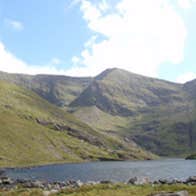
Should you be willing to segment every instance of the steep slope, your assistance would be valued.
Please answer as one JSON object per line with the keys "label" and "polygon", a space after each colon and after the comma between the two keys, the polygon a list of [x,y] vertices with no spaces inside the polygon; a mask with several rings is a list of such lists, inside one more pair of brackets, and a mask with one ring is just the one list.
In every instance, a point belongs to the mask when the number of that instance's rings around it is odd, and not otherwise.
{"label": "steep slope", "polygon": [[188,94],[190,99],[191,99],[196,101],[196,79],[194,80],[193,80],[189,82],[185,83],[183,87],[184,89]]}
{"label": "steep slope", "polygon": [[33,75],[15,74],[9,74],[4,72],[0,72],[0,79],[3,80],[22,86],[31,90],[32,90],[45,99],[51,103],[55,104],[55,105],[63,107],[66,106],[78,96],[88,85],[91,81],[93,79],[89,78],[81,78],[64,76],[46,75],[39,75],[31,76]]}
{"label": "steep slope", "polygon": [[[130,158],[138,153],[130,153],[128,156],[124,151],[131,152],[135,143],[140,146],[159,155],[166,156],[183,156],[192,152],[196,151],[196,117],[195,113],[196,109],[196,79],[183,85],[138,75],[119,69],[109,69],[94,78],[76,78],[64,76],[58,76],[42,75],[32,76],[17,74],[0,73],[0,79],[14,83],[34,91],[48,101],[72,113],[78,118],[92,127],[95,131],[99,138],[107,138],[105,149],[122,149],[123,152],[119,155],[115,154],[116,157]],[[73,137],[77,136],[80,140],[84,137],[80,135],[81,131],[73,134],[73,131],[68,131]],[[37,123],[51,127],[55,125],[42,120]],[[63,126],[58,124],[55,128],[61,130]],[[90,142],[97,143],[91,138]],[[92,135],[89,130],[88,134]]]}
{"label": "steep slope", "polygon": [[71,104],[71,106],[89,106],[96,105],[100,109],[106,112],[114,115],[127,116],[135,115],[141,112],[149,112],[152,110],[149,108],[158,107],[165,103],[173,105],[180,103],[184,101],[184,95],[181,85],[155,79],[137,75],[118,69],[110,69],[112,70],[107,70],[100,75],[95,78],[95,79],[81,95],[75,100]]}
{"label": "steep slope", "polygon": [[[191,151],[196,150],[196,130],[194,126],[195,120],[193,113],[195,110],[193,89],[196,89],[192,83],[183,85],[138,75],[119,69],[110,69],[105,71],[94,79],[94,81],[82,92],[80,96],[69,105],[76,116],[90,125],[109,135],[115,135],[120,138],[135,142],[139,145],[153,152],[163,156],[172,156],[188,154]],[[190,114],[190,108],[192,112]],[[82,113],[87,115],[81,115]]]}
{"label": "steep slope", "polygon": [[135,146],[128,144],[124,144],[116,139],[111,137],[106,137],[92,129],[69,114],[57,107],[51,104],[31,91],[13,84],[0,80],[0,166],[19,166],[36,165],[49,163],[66,162],[74,161],[114,159],[143,159],[152,158],[152,155],[145,152]]}

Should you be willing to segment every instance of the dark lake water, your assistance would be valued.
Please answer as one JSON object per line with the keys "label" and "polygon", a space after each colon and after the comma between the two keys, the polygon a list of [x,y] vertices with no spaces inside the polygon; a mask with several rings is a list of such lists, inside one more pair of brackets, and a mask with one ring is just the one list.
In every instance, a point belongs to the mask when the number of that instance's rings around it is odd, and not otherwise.
{"label": "dark lake water", "polygon": [[37,167],[33,168],[11,169],[7,169],[6,172],[8,176],[15,179],[19,178],[26,179],[35,179],[51,181],[81,180],[82,182],[91,181],[109,180],[118,181],[126,181],[132,177],[138,176],[139,177],[148,177],[152,180],[163,179],[173,179],[175,178],[184,180],[190,176],[196,176],[196,160],[170,159],[163,159],[165,160],[143,161],[130,161],[122,162],[124,161],[110,162],[97,162],[74,164],[70,164],[54,165]]}

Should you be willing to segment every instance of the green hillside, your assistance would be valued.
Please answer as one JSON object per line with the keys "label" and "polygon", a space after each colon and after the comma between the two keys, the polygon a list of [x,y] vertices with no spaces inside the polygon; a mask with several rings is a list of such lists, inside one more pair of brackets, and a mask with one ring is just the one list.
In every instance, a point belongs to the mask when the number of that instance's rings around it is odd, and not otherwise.
{"label": "green hillside", "polygon": [[0,83],[0,166],[23,166],[67,162],[75,162],[91,160],[130,159],[142,159],[153,158],[152,154],[144,152],[141,148],[128,144],[124,144],[116,138],[108,137],[104,136],[78,120],[70,114],[51,104],[31,91],[13,84],[1,80]]}
{"label": "green hillside", "polygon": [[[75,115],[83,121],[109,135],[114,135],[123,140],[125,137],[127,141],[133,141],[144,148],[162,156],[183,156],[191,152],[196,150],[196,131],[195,124],[196,120],[195,113],[196,84],[195,81],[183,85],[138,75],[119,69],[110,69],[105,71],[94,79],[94,80],[81,94],[78,98],[73,101],[70,105]],[[80,115],[84,113],[87,115]]]}
{"label": "green hillside", "polygon": [[0,72],[0,79],[3,80],[10,82],[29,89],[30,90],[32,90],[45,99],[51,103],[62,107],[66,106],[76,98],[77,98],[84,89],[88,86],[92,79],[87,77],[81,78],[64,76],[52,75],[39,75],[31,76],[33,75],[15,74],[9,74],[4,72]]}
{"label": "green hillside", "polygon": [[[67,151],[61,158],[53,158],[54,160],[67,161],[74,160],[78,161],[85,160],[136,159],[146,159],[152,156],[141,149],[145,149],[161,156],[185,156],[194,153],[196,148],[196,80],[183,84],[179,84],[135,74],[119,69],[107,69],[95,78],[78,78],[63,76],[39,75],[33,76],[18,74],[8,74],[0,71],[1,83],[9,86],[1,90],[2,95],[0,101],[2,104],[2,111],[5,111],[4,117],[8,115],[7,120],[14,118],[13,122],[17,119],[18,124],[26,125],[26,130],[33,126],[32,130],[37,129],[41,134],[50,132],[59,136],[62,141],[62,134],[70,141],[75,141],[80,149],[81,143],[86,145],[84,150],[73,150],[74,147]],[[18,88],[17,93],[12,94],[10,88]],[[7,121],[7,127],[15,126]],[[62,157],[70,155],[67,159]],[[43,133],[40,129],[47,130]]]}

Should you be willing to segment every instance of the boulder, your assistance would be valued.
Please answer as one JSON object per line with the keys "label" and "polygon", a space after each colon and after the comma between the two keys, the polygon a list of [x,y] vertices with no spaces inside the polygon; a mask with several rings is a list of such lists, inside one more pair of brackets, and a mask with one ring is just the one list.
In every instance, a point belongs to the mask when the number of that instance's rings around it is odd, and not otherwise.
{"label": "boulder", "polygon": [[1,179],[0,180],[2,185],[9,185],[13,184],[13,180],[8,177],[1,177]]}
{"label": "boulder", "polygon": [[66,185],[74,188],[78,188],[82,186],[83,186],[83,184],[80,180],[76,181],[74,181],[70,180],[66,182]]}
{"label": "boulder", "polygon": [[101,183],[98,181],[89,181],[84,184],[91,185],[96,185]]}
{"label": "boulder", "polygon": [[53,190],[47,191],[43,191],[43,196],[48,196],[53,194],[57,194],[59,191],[54,189]]}
{"label": "boulder", "polygon": [[186,181],[185,183],[188,184],[194,184],[192,185],[196,184],[196,176],[191,176],[193,177],[189,177]]}
{"label": "boulder", "polygon": [[171,182],[169,180],[165,179],[160,179],[159,182],[161,184],[169,184]]}
{"label": "boulder", "polygon": [[23,184],[21,185],[25,188],[39,188],[44,189],[45,187],[43,182],[36,180],[38,181],[30,181],[32,180],[26,181],[25,180],[19,184]]}
{"label": "boulder", "polygon": [[137,185],[141,185],[148,184],[150,183],[150,179],[148,177],[144,177],[138,178],[140,177],[136,177],[129,179],[129,180],[127,184]]}
{"label": "boulder", "polygon": [[186,191],[181,191],[177,192],[173,192],[165,193],[165,192],[154,194],[148,195],[151,196],[189,196],[189,193]]}
{"label": "boulder", "polygon": [[76,183],[77,187],[79,187],[83,186],[83,184],[79,179]]}
{"label": "boulder", "polygon": [[100,181],[100,184],[112,184],[112,181],[108,180],[104,180]]}
{"label": "boulder", "polygon": [[35,188],[41,188],[41,189],[45,188],[44,183],[40,181],[36,180],[38,181],[35,181],[32,183]]}

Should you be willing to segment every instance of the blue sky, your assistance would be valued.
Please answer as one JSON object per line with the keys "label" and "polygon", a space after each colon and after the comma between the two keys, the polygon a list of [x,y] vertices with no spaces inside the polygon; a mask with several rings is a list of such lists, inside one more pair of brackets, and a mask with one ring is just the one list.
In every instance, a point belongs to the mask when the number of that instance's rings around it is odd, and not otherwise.
{"label": "blue sky", "polygon": [[196,27],[195,23],[196,13],[196,0],[85,0],[21,0],[0,0],[0,70],[8,72],[35,74],[43,73],[82,76],[93,76],[108,68],[117,67],[144,75],[161,78],[172,81],[183,82],[196,78],[196,60],[195,56],[196,46]]}

